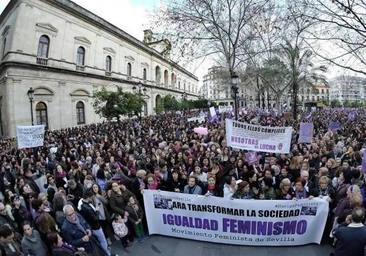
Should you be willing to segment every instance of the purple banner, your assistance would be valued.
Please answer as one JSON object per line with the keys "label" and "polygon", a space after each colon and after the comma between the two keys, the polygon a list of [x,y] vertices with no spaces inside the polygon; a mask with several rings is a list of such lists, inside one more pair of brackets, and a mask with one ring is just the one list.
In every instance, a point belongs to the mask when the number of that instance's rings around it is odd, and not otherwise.
{"label": "purple banner", "polygon": [[362,161],[362,170],[365,174],[366,172],[366,148],[364,148],[363,156]]}
{"label": "purple banner", "polygon": [[313,123],[300,123],[300,129],[299,134],[298,143],[311,143],[312,141],[313,135],[313,131],[314,127]]}
{"label": "purple banner", "polygon": [[337,121],[331,121],[329,124],[328,128],[330,129],[328,130],[340,130],[341,128],[341,123]]}

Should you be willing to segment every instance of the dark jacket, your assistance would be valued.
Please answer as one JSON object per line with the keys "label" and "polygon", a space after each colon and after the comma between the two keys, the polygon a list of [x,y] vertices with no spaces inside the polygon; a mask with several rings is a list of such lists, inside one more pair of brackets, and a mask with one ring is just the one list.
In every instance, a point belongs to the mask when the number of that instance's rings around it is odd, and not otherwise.
{"label": "dark jacket", "polygon": [[138,210],[134,209],[135,208],[131,205],[127,205],[126,207],[126,211],[130,214],[129,215],[128,219],[133,223],[137,222],[138,220],[143,218],[144,213],[141,207],[139,206],[138,205]]}
{"label": "dark jacket", "polygon": [[[86,252],[90,253],[93,252],[93,245],[90,241],[86,242],[82,241],[82,237],[83,237],[87,234],[77,226],[77,224],[69,222],[66,218],[62,226],[62,233],[64,238],[66,242],[70,244],[76,248],[82,247],[85,248]],[[90,227],[88,224],[81,215],[77,214],[80,224],[84,229],[85,230],[90,229]]]}
{"label": "dark jacket", "polygon": [[99,216],[98,212],[94,209],[93,208],[90,203],[86,202],[83,199],[81,206],[80,213],[84,218],[86,221],[90,226],[92,230],[97,230],[101,227],[99,221]]}
{"label": "dark jacket", "polygon": [[120,194],[116,193],[117,192],[112,191],[109,201],[110,206],[112,210],[112,212],[120,214],[122,217],[124,214],[125,208],[127,204],[130,197],[135,195],[127,189]]}
{"label": "dark jacket", "polygon": [[364,248],[366,245],[366,226],[358,227],[340,226],[333,231],[334,236],[337,240],[335,251],[335,256],[364,256]]}
{"label": "dark jacket", "polygon": [[74,256],[74,254],[77,250],[70,245],[69,245],[65,243],[60,247],[53,247],[52,250],[52,256]]}
{"label": "dark jacket", "polygon": [[19,209],[18,209],[14,207],[12,209],[12,213],[19,230],[20,231],[21,224],[26,220],[31,221],[32,219],[25,206],[20,205]]}

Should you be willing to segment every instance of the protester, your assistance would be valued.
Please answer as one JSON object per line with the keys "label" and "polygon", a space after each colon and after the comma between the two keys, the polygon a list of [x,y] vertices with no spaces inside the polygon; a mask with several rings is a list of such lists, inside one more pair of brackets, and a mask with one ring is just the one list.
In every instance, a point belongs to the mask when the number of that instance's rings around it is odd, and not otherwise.
{"label": "protester", "polygon": [[46,246],[41,238],[39,232],[32,227],[30,222],[26,221],[22,223],[23,235],[24,233],[23,238],[21,242],[21,245],[23,253],[28,256],[46,256],[48,255],[48,251]]}
{"label": "protester", "polygon": [[102,229],[101,225],[99,221],[99,215],[98,211],[94,205],[93,206],[94,193],[91,189],[84,191],[83,197],[79,203],[78,205],[78,209],[80,213],[83,217],[84,219],[89,225],[91,229],[93,235],[95,236],[99,243],[105,254],[109,256],[111,253],[108,247],[107,241]]}
{"label": "protester", "polygon": [[120,239],[123,247],[126,249],[129,245],[130,246],[134,239],[133,234],[128,228],[126,224],[128,220],[128,216],[129,216],[128,212],[126,211],[123,218],[119,214],[115,214],[113,219],[112,224],[114,232],[118,239]]}
{"label": "protester", "polygon": [[[110,215],[119,215],[118,222],[123,222],[129,231],[127,235],[142,237],[147,230],[143,198],[144,190],[165,190],[170,192],[230,198],[265,200],[307,200],[315,196],[329,201],[330,209],[327,224],[329,228],[342,226],[353,209],[366,206],[366,190],[364,173],[366,165],[362,166],[362,158],[366,145],[366,111],[351,109],[324,109],[311,112],[311,120],[314,125],[314,135],[311,143],[297,143],[299,132],[299,120],[292,120],[277,112],[254,109],[245,109],[246,115],[239,115],[239,120],[248,123],[256,123],[263,126],[292,126],[294,130],[289,154],[281,154],[235,150],[227,146],[224,123],[219,119],[205,120],[202,125],[208,129],[208,135],[199,135],[193,131],[198,125],[185,119],[199,115],[197,111],[187,111],[183,114],[171,113],[146,117],[141,120],[129,119],[64,129],[56,131],[46,131],[44,146],[32,149],[2,148],[0,160],[7,183],[1,189],[5,199],[0,203],[0,225],[10,227],[13,233],[23,232],[23,221],[30,221],[40,235],[43,242],[48,243],[47,236],[52,233],[49,253],[65,251],[65,255],[84,250],[88,253],[107,247],[103,241],[96,239],[93,231],[102,229],[105,240],[113,240],[112,227],[108,220]],[[333,130],[328,127],[332,120],[338,120],[341,129]],[[7,234],[4,230],[0,243],[7,247]],[[357,113],[351,123],[347,115],[352,112]],[[93,191],[88,198],[81,199],[87,191]],[[44,182],[36,177],[43,174]],[[79,201],[84,208],[77,209]],[[303,119],[310,114],[303,112]],[[5,140],[1,145],[9,145]],[[128,212],[127,223],[125,217]]]}
{"label": "protester", "polygon": [[13,230],[12,229],[9,225],[5,224],[0,226],[0,249],[1,255],[12,256],[26,256],[26,254],[25,253],[21,251],[21,246],[19,242],[15,239]]}
{"label": "protester", "polygon": [[335,229],[333,232],[334,237],[337,239],[335,251],[335,256],[347,256],[349,255],[360,256],[364,255],[364,252],[366,244],[366,228],[363,223],[365,220],[365,210],[362,208],[354,208],[351,215],[348,218],[346,225],[342,225]]}
{"label": "protester", "polygon": [[197,186],[198,181],[197,177],[193,176],[190,176],[188,180],[188,184],[184,187],[184,193],[188,194],[192,194],[201,195],[202,193],[202,189],[198,184]]}

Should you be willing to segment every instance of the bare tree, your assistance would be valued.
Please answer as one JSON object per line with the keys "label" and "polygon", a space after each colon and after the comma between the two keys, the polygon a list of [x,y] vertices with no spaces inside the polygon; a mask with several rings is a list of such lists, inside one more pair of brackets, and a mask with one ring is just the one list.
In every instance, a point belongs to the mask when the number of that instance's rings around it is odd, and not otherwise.
{"label": "bare tree", "polygon": [[[315,51],[317,55],[335,65],[362,74],[366,74],[365,68],[366,64],[365,52],[366,48],[366,1],[362,0],[303,0],[302,4],[311,10],[305,14],[306,18],[318,23],[316,29],[309,31],[308,38],[322,42],[325,46]],[[331,49],[331,51],[326,51],[326,48]]]}
{"label": "bare tree", "polygon": [[252,20],[264,11],[269,0],[174,0],[166,3],[165,8],[157,14],[158,18],[155,24],[155,28],[160,29],[163,35],[169,39],[180,51],[180,60],[186,57],[191,57],[198,58],[214,54],[225,60],[225,65],[231,74],[245,61],[244,57],[248,51],[247,47],[252,39],[253,35],[252,24]]}
{"label": "bare tree", "polygon": [[325,66],[314,65],[314,56],[312,51],[305,39],[306,32],[311,30],[315,23],[306,18],[305,14],[310,10],[305,6],[288,1],[284,4],[272,8],[278,10],[275,15],[268,24],[274,29],[270,30],[268,28],[264,30],[267,34],[262,31],[258,37],[258,46],[266,50],[259,51],[264,53],[251,58],[251,72],[261,80],[262,88],[257,87],[259,91],[267,90],[267,96],[270,89],[275,95],[277,106],[279,106],[280,98],[289,91],[292,95],[293,117],[297,117],[298,96],[299,88],[311,86],[320,81],[325,81],[325,77],[323,74],[326,70]]}

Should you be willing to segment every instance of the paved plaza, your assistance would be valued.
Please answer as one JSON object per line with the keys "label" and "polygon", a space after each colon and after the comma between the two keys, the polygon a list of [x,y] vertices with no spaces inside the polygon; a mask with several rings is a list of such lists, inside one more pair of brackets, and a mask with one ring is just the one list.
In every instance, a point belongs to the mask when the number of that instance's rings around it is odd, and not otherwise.
{"label": "paved plaza", "polygon": [[329,245],[311,245],[292,247],[256,247],[244,246],[228,245],[197,241],[154,235],[153,235],[142,243],[135,242],[128,253],[126,253],[119,242],[114,242],[113,249],[114,247],[114,253],[118,253],[119,255],[144,256],[223,256],[227,255],[244,256],[294,256],[328,256],[333,250]]}

